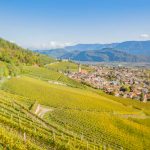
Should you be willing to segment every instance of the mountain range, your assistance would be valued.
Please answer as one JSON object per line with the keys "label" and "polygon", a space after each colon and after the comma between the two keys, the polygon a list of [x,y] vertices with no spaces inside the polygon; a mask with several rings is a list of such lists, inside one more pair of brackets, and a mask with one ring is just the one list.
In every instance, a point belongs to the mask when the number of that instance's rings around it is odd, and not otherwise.
{"label": "mountain range", "polygon": [[36,52],[48,55],[49,56],[56,57],[54,58],[68,59],[84,61],[99,61],[97,62],[106,61],[112,61],[139,62],[150,62],[150,41],[127,41],[125,42],[120,43],[102,44],[79,44],[72,46],[68,46],[63,48],[46,50],[36,50]]}

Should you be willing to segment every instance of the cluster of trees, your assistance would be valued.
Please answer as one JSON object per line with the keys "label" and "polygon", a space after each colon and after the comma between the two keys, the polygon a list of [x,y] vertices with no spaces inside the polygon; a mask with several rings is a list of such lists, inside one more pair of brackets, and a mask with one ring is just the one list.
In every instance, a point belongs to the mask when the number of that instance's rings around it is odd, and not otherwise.
{"label": "cluster of trees", "polygon": [[4,78],[2,77],[14,76],[18,75],[21,71],[21,66],[18,67],[12,64],[1,62],[0,63],[0,79]]}
{"label": "cluster of trees", "polygon": [[5,40],[1,38],[0,39],[0,77],[4,76],[8,76],[9,75],[14,76],[18,74],[21,70],[20,70],[22,65],[33,65],[44,66],[44,65],[52,62],[55,61],[55,60],[47,56],[32,52],[32,51],[24,49],[19,46],[15,44]]}
{"label": "cluster of trees", "polygon": [[4,62],[13,64],[17,65],[21,64],[32,65],[36,64],[40,66],[43,65],[44,65],[53,61],[55,60],[47,56],[32,52],[32,51],[25,49],[24,49],[19,46],[15,44],[5,40],[1,38],[0,39],[0,61],[4,61]]}

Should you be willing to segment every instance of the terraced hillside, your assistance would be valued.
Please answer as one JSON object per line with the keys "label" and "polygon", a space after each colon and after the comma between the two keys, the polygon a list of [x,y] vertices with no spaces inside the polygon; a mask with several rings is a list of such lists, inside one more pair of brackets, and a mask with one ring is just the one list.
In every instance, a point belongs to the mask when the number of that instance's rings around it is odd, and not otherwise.
{"label": "terraced hillside", "polygon": [[28,109],[29,103],[26,104],[27,100],[29,102],[26,97],[21,97],[17,95],[10,94],[3,91],[0,91],[0,149],[21,150],[32,150],[61,149],[59,150],[66,149],[87,149],[87,145],[89,150],[94,148],[97,149],[102,148],[102,145],[94,145],[90,143],[78,136],[72,132],[70,132],[64,128],[60,128],[60,127],[53,124],[48,123],[33,113]]}
{"label": "terraced hillside", "polygon": [[[118,150],[116,149],[142,150],[150,148],[149,138],[150,140],[150,122],[149,111],[150,105],[144,104],[139,103],[141,102],[135,101],[132,103],[127,99],[118,99],[114,97],[106,95],[95,90],[74,88],[62,85],[57,85],[52,83],[48,83],[44,81],[37,79],[23,76],[18,78],[13,78],[3,83],[2,89],[8,92],[23,96],[28,98],[23,100],[19,100],[19,103],[23,103],[28,104],[28,109],[36,102],[41,105],[51,109],[51,111],[46,113],[42,118],[51,125],[59,128],[60,134],[63,131],[70,134],[67,136],[71,137],[70,132],[73,136],[77,137],[82,141],[86,141],[82,144],[75,144],[80,141],[74,143],[72,148],[70,144],[70,149],[102,149],[111,149]],[[63,137],[65,141],[68,139]],[[63,142],[61,139],[59,143]],[[66,143],[61,145],[67,145]]]}

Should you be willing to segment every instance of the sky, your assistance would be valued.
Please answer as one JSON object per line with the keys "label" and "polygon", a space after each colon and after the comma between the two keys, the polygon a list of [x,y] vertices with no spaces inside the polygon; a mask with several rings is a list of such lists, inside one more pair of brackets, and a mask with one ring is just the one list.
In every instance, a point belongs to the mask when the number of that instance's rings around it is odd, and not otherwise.
{"label": "sky", "polygon": [[79,43],[108,43],[125,41],[134,40],[150,40],[150,0],[0,0],[0,37],[16,43],[26,48],[35,49],[46,49],[62,47]]}

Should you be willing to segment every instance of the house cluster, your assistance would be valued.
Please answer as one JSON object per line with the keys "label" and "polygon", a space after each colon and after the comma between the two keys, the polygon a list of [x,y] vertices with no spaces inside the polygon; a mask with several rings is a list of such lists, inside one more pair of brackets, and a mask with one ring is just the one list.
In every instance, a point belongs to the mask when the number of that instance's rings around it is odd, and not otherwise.
{"label": "house cluster", "polygon": [[113,95],[117,96],[121,96],[125,98],[130,98],[140,100],[144,102],[148,102],[146,101],[150,100],[150,73],[146,70],[139,68],[116,67],[97,66],[92,66],[92,67],[94,71],[90,72],[82,72],[81,68],[80,67],[78,72],[71,72],[67,75],[71,78],[80,81],[93,87],[99,89],[101,89],[107,93]]}

